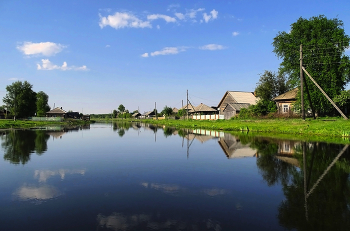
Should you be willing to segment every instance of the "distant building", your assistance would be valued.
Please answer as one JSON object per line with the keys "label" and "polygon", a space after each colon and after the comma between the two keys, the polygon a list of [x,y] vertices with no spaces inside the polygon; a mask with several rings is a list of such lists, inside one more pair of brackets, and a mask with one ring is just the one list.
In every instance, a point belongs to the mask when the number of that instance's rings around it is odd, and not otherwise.
{"label": "distant building", "polygon": [[204,115],[208,115],[217,114],[218,112],[218,111],[202,103],[201,104],[195,107],[188,112],[192,114]]}
{"label": "distant building", "polygon": [[255,105],[259,99],[259,98],[255,96],[253,92],[231,91],[227,91],[222,98],[217,107],[219,110],[220,115],[224,115],[224,119],[229,119],[239,113],[242,108],[247,108],[251,105]]}
{"label": "distant building", "polygon": [[57,107],[53,109],[48,112],[46,112],[46,116],[49,117],[61,117],[66,118],[67,112],[62,109],[62,107]]}
{"label": "distant building", "polygon": [[294,113],[293,106],[293,105],[296,101],[296,99],[298,92],[298,88],[296,88],[292,90],[278,96],[273,99],[273,100],[276,104],[278,111],[278,113],[284,114],[285,113]]}

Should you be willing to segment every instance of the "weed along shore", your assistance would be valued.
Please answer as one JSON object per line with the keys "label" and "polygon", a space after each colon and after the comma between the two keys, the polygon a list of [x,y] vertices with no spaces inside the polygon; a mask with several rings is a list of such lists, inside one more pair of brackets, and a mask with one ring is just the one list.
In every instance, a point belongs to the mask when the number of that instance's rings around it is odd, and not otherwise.
{"label": "weed along shore", "polygon": [[254,133],[260,132],[264,133],[285,134],[295,135],[312,136],[344,137],[350,137],[350,121],[338,118],[321,118],[319,119],[306,119],[305,121],[301,119],[278,119],[244,120],[169,120],[141,120],[146,123],[156,124],[180,128],[196,128],[226,131],[246,131]]}
{"label": "weed along shore", "polygon": [[0,129],[13,129],[30,128],[46,126],[60,125],[64,126],[73,125],[84,125],[89,124],[94,122],[94,121],[74,120],[65,120],[61,122],[55,121],[39,121],[19,120],[15,120],[17,121],[11,120],[1,119],[0,122]]}

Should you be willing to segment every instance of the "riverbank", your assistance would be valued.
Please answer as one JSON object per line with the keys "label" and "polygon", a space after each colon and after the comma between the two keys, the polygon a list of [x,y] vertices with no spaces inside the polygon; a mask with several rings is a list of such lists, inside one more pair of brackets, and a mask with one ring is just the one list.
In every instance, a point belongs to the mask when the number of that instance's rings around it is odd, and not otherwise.
{"label": "riverbank", "polygon": [[61,122],[55,121],[39,121],[19,120],[15,120],[17,121],[2,119],[0,121],[0,129],[23,128],[30,128],[46,126],[61,125],[61,126],[76,125],[84,125],[89,124],[94,122],[95,121],[75,120],[66,120]]}
{"label": "riverbank", "polygon": [[274,119],[252,120],[215,120],[217,121],[199,120],[142,120],[142,122],[153,124],[163,125],[178,128],[192,128],[227,131],[243,131],[280,134],[311,136],[320,136],[343,137],[350,137],[350,121],[337,118],[324,118],[322,119],[307,119],[304,121],[301,119]]}

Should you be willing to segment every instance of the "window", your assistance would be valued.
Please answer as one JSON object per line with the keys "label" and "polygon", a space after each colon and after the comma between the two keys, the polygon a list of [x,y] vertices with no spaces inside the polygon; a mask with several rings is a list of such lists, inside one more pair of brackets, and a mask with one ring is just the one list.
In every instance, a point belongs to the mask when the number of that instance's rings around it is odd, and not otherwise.
{"label": "window", "polygon": [[289,105],[283,105],[283,111],[284,113],[288,112],[289,108]]}

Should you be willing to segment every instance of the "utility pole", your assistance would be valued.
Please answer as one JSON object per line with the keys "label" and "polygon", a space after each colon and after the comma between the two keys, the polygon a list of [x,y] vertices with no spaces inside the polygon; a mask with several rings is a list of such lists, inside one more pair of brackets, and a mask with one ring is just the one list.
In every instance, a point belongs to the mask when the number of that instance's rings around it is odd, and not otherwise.
{"label": "utility pole", "polygon": [[156,120],[158,120],[156,106],[156,101],[155,103],[155,112]]}
{"label": "utility pole", "polygon": [[186,109],[187,117],[187,121],[189,119],[188,116],[188,89],[187,91],[187,102]]}
{"label": "utility pole", "polygon": [[300,44],[300,83],[301,99],[301,105],[302,115],[302,119],[305,120],[305,116],[304,103],[303,84],[303,65],[302,58],[303,60],[302,53],[302,44]]}

